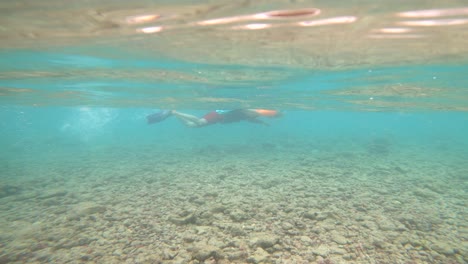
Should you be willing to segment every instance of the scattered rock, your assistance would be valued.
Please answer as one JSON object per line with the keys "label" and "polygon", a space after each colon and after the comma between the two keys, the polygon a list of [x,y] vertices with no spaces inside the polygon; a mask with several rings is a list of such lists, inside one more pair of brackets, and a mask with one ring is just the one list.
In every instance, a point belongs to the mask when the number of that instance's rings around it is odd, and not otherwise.
{"label": "scattered rock", "polygon": [[6,254],[1,253],[3,254],[1,255],[0,256],[0,262],[1,264],[5,264],[13,262],[13,259],[15,259],[10,256]]}
{"label": "scattered rock", "polygon": [[212,192],[208,192],[203,195],[205,197],[211,198],[215,198],[218,197],[219,193],[214,191]]}
{"label": "scattered rock", "polygon": [[108,209],[104,206],[102,206],[94,203],[88,202],[83,202],[74,207],[74,214],[75,214],[80,217],[83,217],[89,215],[98,213],[102,213],[106,211]]}
{"label": "scattered rock", "polygon": [[319,246],[312,249],[311,252],[316,255],[324,257],[326,257],[328,256],[330,251],[328,247],[324,245],[319,245]]}
{"label": "scattered rock", "polygon": [[[393,183],[368,182],[363,186],[351,182],[360,175],[351,172],[350,186],[343,182],[343,187],[326,187],[340,180],[341,170],[330,170],[327,180],[315,176],[314,171],[310,169],[304,183],[286,183],[276,190],[263,191],[257,186],[250,186],[250,181],[227,178],[225,183],[234,185],[225,188],[213,187],[221,193],[212,192],[196,196],[189,202],[185,197],[185,192],[195,185],[194,193],[203,193],[204,183],[194,185],[181,176],[161,187],[155,183],[147,202],[143,198],[151,191],[137,192],[139,186],[129,186],[127,195],[106,203],[79,203],[79,198],[72,198],[73,193],[58,189],[46,192],[34,187],[27,187],[21,194],[4,199],[5,219],[5,234],[0,235],[0,241],[8,242],[6,251],[32,251],[30,260],[40,262],[53,262],[63,256],[66,261],[114,263],[122,262],[189,263],[237,262],[242,263],[310,263],[332,261],[350,262],[389,258],[389,254],[401,260],[411,255],[416,262],[433,261],[443,263],[454,261],[462,263],[466,253],[462,244],[456,244],[460,237],[458,210],[463,208],[463,202],[422,204],[423,198],[441,198],[440,194],[431,189],[422,188],[410,193],[404,192],[399,195],[398,186]],[[265,195],[286,192],[292,196],[286,200],[272,197],[272,201],[253,201],[259,197],[255,190]],[[44,223],[29,227],[21,223],[22,219],[38,220],[45,216]],[[353,196],[341,204],[336,202],[349,198],[337,194],[347,192],[350,197],[355,187],[358,203],[353,204]],[[4,251],[0,256],[0,263],[25,260],[8,257]],[[26,195],[32,192],[31,201],[18,204],[18,198]],[[376,195],[371,189],[385,186],[385,196]],[[90,199],[94,193],[78,190],[81,199]],[[314,183],[325,186],[313,192],[309,188]],[[81,221],[71,222],[64,221],[68,214]],[[247,190],[243,193],[229,194],[243,186]],[[437,215],[423,213],[435,209],[440,209]],[[102,201],[110,200],[111,195],[102,194]],[[27,241],[22,244],[11,244],[12,238],[18,241]],[[81,238],[88,236],[99,236],[100,240]],[[356,248],[361,239],[366,248]],[[14,210],[24,205],[24,211],[18,213]],[[93,250],[101,250],[101,257],[97,257]],[[410,210],[420,204],[422,210]],[[193,170],[192,166],[186,166],[187,173]],[[0,186],[0,199],[5,191]],[[412,232],[399,232],[404,229],[412,229]],[[123,201],[122,209],[116,204]],[[175,195],[165,193],[166,188]],[[159,173],[172,176],[176,173]],[[260,182],[263,178],[262,174],[257,177]],[[155,260],[149,262],[150,254]],[[307,191],[315,196],[307,196]]]}
{"label": "scattered rock", "polygon": [[195,227],[194,228],[194,229],[197,235],[200,236],[204,236],[213,228],[209,226],[197,226]]}
{"label": "scattered rock", "polygon": [[249,219],[248,213],[247,215],[244,211],[243,211],[239,209],[235,209],[229,213],[230,218],[234,221],[239,222],[244,221],[248,219]]}
{"label": "scattered rock", "polygon": [[210,210],[213,213],[222,213],[228,208],[222,205],[219,205],[214,207]]}
{"label": "scattered rock", "polygon": [[397,230],[397,226],[392,222],[389,220],[384,218],[378,222],[377,223],[378,226],[380,230],[385,231],[390,231]]}
{"label": "scattered rock", "polygon": [[243,259],[247,258],[248,255],[246,251],[238,250],[240,251],[229,252],[227,255],[227,259],[230,261],[234,261]]}
{"label": "scattered rock", "polygon": [[413,193],[416,196],[426,199],[435,199],[439,197],[440,196],[436,193],[427,189],[417,188],[419,189],[414,190]]}
{"label": "scattered rock", "polygon": [[252,247],[260,247],[264,249],[265,249],[269,248],[273,246],[277,243],[279,239],[274,235],[269,233],[256,233],[251,236],[250,243]]}
{"label": "scattered rock", "polygon": [[221,257],[221,251],[217,248],[209,245],[205,245],[205,246],[199,248],[195,248],[195,249],[192,255],[192,258],[197,260],[200,261],[204,261],[212,257],[216,259],[220,259]]}
{"label": "scattered rock", "polygon": [[373,244],[376,248],[383,249],[385,248],[385,242],[382,240],[376,238],[373,240]]}
{"label": "scattered rock", "polygon": [[322,221],[328,218],[329,217],[329,213],[324,212],[320,212],[316,218],[316,220],[321,221]]}
{"label": "scattered rock", "polygon": [[18,194],[21,192],[21,188],[16,186],[10,185],[1,185],[0,188],[0,198],[3,198],[9,196]]}
{"label": "scattered rock", "polygon": [[308,219],[315,220],[316,220],[317,215],[318,217],[318,212],[314,211],[307,211],[309,212],[305,212],[303,216]]}
{"label": "scattered rock", "polygon": [[322,221],[328,218],[328,213],[324,212],[310,211],[306,212],[305,212],[303,216],[308,219],[320,221]]}
{"label": "scattered rock", "polygon": [[55,249],[60,249],[64,248],[65,249],[69,249],[75,247],[88,245],[93,241],[98,240],[93,238],[81,237],[83,238],[67,239],[62,239],[55,247]]}
{"label": "scattered rock", "polygon": [[248,263],[260,263],[267,262],[270,254],[263,249],[259,247],[256,250],[247,260]]}
{"label": "scattered rock", "polygon": [[173,260],[178,254],[178,252],[177,251],[173,251],[166,249],[164,249],[161,254],[162,254],[162,258],[165,260]]}
{"label": "scattered rock", "polygon": [[307,245],[311,245],[313,241],[312,240],[310,237],[306,236],[301,236],[300,239],[303,244]]}
{"label": "scattered rock", "polygon": [[[35,256],[35,259],[40,262],[42,263],[51,262],[51,254],[47,252],[37,252]],[[4,263],[2,262],[1,261],[0,259],[0,262],[1,263]]]}
{"label": "scattered rock", "polygon": [[17,243],[12,243],[16,245],[18,244],[22,244],[26,243],[26,239],[29,239],[34,238],[39,234],[43,232],[45,225],[45,223],[39,222],[30,223],[26,222],[18,222],[18,225],[15,226],[15,232],[17,236],[22,239],[15,240],[14,242],[19,242]]}
{"label": "scattered rock", "polygon": [[183,238],[184,242],[188,243],[192,243],[192,242],[196,241],[196,236],[191,235],[187,235],[189,236],[186,236]]}
{"label": "scattered rock", "polygon": [[188,216],[184,217],[171,217],[169,220],[173,223],[177,225],[181,225],[194,224],[196,223],[197,218],[195,214],[189,214]]}
{"label": "scattered rock", "polygon": [[286,222],[284,224],[283,222],[282,228],[285,230],[290,230],[294,228],[294,225],[290,224],[292,223]]}
{"label": "scattered rock", "polygon": [[337,232],[332,232],[331,235],[331,240],[336,243],[340,245],[344,245],[348,243],[347,239],[343,236]]}
{"label": "scattered rock", "polygon": [[[45,199],[43,203],[41,203],[45,206],[49,207],[53,206],[57,206],[62,205],[64,200],[62,199],[54,198],[50,198],[52,199]],[[54,214],[66,213],[66,209],[62,207],[56,207],[58,208],[54,208]]]}
{"label": "scattered rock", "polygon": [[359,204],[354,204],[354,208],[355,206],[356,211],[363,212],[364,212],[364,213],[368,211],[365,205]]}
{"label": "scattered rock", "polygon": [[117,249],[113,251],[112,255],[114,256],[121,257],[122,255],[122,250],[121,249]]}
{"label": "scattered rock", "polygon": [[246,234],[245,230],[240,226],[234,225],[228,228],[229,233],[233,236],[235,237],[240,236],[245,236]]}
{"label": "scattered rock", "polygon": [[347,253],[349,254],[345,254],[341,257],[345,260],[352,260],[356,259],[356,255],[353,253]]}
{"label": "scattered rock", "polygon": [[454,255],[456,250],[451,246],[443,241],[436,241],[431,247],[431,248],[439,253],[447,256],[451,256]]}
{"label": "scattered rock", "polygon": [[68,194],[68,191],[60,189],[54,189],[56,190],[51,190],[43,194],[36,198],[41,199],[48,199],[54,197],[62,197]]}
{"label": "scattered rock", "polygon": [[341,248],[334,248],[330,250],[331,255],[332,254],[343,255],[347,253],[347,251],[345,249]]}
{"label": "scattered rock", "polygon": [[337,224],[336,221],[328,220],[320,222],[319,226],[323,229],[328,232],[330,232],[336,229]]}

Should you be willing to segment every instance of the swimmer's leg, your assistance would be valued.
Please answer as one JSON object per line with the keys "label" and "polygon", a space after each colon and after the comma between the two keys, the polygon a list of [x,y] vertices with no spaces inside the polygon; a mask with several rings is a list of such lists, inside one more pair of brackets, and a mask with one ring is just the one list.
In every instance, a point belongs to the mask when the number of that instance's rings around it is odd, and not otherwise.
{"label": "swimmer's leg", "polygon": [[183,124],[189,127],[199,127],[203,126],[207,124],[207,120],[203,118],[199,118],[193,115],[188,114],[179,112],[174,110],[172,110],[172,114],[178,118]]}
{"label": "swimmer's leg", "polygon": [[160,122],[164,120],[173,114],[172,113],[170,110],[162,110],[158,112],[147,116],[147,123],[150,124],[156,123]]}

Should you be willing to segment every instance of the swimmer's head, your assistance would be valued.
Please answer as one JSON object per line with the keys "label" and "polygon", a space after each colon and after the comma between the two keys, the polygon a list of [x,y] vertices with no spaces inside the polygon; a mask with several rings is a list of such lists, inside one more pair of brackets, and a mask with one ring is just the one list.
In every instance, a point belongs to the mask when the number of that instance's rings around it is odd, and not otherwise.
{"label": "swimmer's head", "polygon": [[256,112],[261,116],[270,117],[281,117],[283,115],[280,111],[267,109],[252,109]]}

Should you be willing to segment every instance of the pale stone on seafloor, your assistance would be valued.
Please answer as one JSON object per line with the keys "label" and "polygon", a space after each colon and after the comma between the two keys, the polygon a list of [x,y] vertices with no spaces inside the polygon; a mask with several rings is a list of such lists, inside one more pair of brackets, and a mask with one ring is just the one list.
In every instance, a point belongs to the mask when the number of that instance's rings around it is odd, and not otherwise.
{"label": "pale stone on seafloor", "polygon": [[262,263],[267,261],[269,256],[268,252],[267,252],[263,249],[259,247],[256,250],[247,260],[250,263]]}
{"label": "pale stone on seafloor", "polygon": [[331,240],[340,245],[348,244],[347,243],[347,239],[343,236],[340,234],[336,232],[332,232],[331,235]]}
{"label": "pale stone on seafloor", "polygon": [[324,257],[328,256],[328,255],[330,251],[328,247],[324,245],[321,245],[311,250],[313,254],[318,255]]}
{"label": "pale stone on seafloor", "polygon": [[260,247],[264,249],[274,246],[278,241],[278,239],[275,235],[268,233],[256,233],[252,235],[250,241],[251,246],[256,247]]}

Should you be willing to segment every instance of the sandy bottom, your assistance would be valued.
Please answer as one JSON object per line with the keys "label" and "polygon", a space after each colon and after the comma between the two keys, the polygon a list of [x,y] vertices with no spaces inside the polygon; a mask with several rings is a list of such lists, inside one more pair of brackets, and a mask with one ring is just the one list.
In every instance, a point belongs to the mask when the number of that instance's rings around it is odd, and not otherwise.
{"label": "sandy bottom", "polygon": [[19,168],[11,164],[5,167],[10,176],[1,181],[0,199],[0,263],[210,263],[468,263],[467,183],[468,167],[463,157],[450,158],[443,152],[430,154],[415,148],[389,152],[371,148],[356,150],[347,152],[314,148],[306,145],[286,149],[279,146],[265,144],[245,151],[242,147],[200,148],[189,151],[174,151],[168,154],[117,150],[105,151],[106,155],[74,155],[39,164],[28,163]]}

